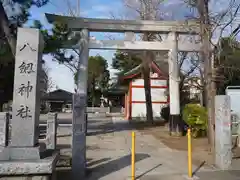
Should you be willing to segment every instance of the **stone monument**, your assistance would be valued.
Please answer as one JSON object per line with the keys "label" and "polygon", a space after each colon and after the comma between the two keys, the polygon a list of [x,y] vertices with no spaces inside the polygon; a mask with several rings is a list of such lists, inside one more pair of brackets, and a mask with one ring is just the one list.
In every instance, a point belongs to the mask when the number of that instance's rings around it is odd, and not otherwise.
{"label": "stone monument", "polygon": [[8,117],[7,113],[1,112],[0,115],[0,148],[3,148],[7,146],[8,144],[8,131],[9,119],[9,115]]}
{"label": "stone monument", "polygon": [[231,165],[232,157],[232,144],[231,123],[231,113],[230,100],[230,96],[224,95],[219,95],[215,97],[215,162],[216,166],[223,170],[229,169]]}
{"label": "stone monument", "polygon": [[[42,147],[38,144],[38,137],[39,135],[37,129],[39,125],[40,107],[40,97],[39,76],[41,65],[41,53],[43,46],[43,42],[39,32],[35,29],[18,29],[18,36],[16,54],[15,68],[14,91],[13,95],[12,116],[12,134],[11,147],[19,152],[28,150],[29,151],[26,155],[26,157],[23,157],[23,153],[13,153],[16,155],[15,159],[40,158],[40,152]],[[17,157],[18,155],[21,157]]]}
{"label": "stone monument", "polygon": [[101,103],[100,107],[103,108],[104,108],[104,99],[103,94],[100,98]]}
{"label": "stone monument", "polygon": [[[11,142],[9,146],[5,146],[0,153],[0,175],[4,176],[5,175],[11,176],[18,175],[27,175],[29,174],[38,176],[40,174],[46,174],[48,178],[52,173],[58,158],[58,152],[47,153],[46,145],[38,143],[39,131],[40,101],[39,72],[41,66],[43,43],[40,31],[38,29],[28,28],[19,28],[18,32],[15,63],[15,68],[14,87],[13,96],[12,119]],[[0,128],[5,128],[4,122],[2,123]]]}
{"label": "stone monument", "polygon": [[57,141],[56,135],[57,137],[57,113],[50,113],[48,114],[47,125],[46,142],[46,148],[48,149],[55,150]]}

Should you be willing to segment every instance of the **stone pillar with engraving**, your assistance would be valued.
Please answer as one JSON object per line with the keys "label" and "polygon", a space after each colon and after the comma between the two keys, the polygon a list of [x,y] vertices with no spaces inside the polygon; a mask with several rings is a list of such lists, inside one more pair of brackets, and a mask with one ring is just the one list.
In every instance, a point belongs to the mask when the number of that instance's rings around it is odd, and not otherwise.
{"label": "stone pillar with engraving", "polygon": [[219,95],[215,97],[215,162],[217,167],[223,170],[226,170],[230,168],[232,160],[232,143],[231,122],[231,113],[230,96],[224,95]]}
{"label": "stone pillar with engraving", "polygon": [[45,146],[38,143],[39,133],[40,101],[39,74],[41,66],[43,44],[43,40],[41,36],[40,30],[31,28],[18,28],[17,44],[16,49],[15,66],[14,87],[13,94],[12,117],[11,123],[12,127],[11,132],[11,143],[7,146],[6,140],[7,134],[3,131],[7,131],[5,117],[0,116],[0,137],[2,146],[0,153],[0,174],[3,179],[52,179],[56,164],[59,158],[59,151],[52,151],[51,153],[47,153]]}
{"label": "stone pillar with engraving", "polygon": [[15,65],[14,90],[13,94],[12,117],[12,132],[11,147],[17,149],[10,155],[17,159],[28,158],[40,158],[39,152],[40,148],[38,141],[38,130],[40,111],[40,97],[39,78],[39,74],[41,66],[42,55],[43,45],[43,40],[40,33],[38,29],[24,28],[19,28],[18,31],[17,48],[16,52]]}

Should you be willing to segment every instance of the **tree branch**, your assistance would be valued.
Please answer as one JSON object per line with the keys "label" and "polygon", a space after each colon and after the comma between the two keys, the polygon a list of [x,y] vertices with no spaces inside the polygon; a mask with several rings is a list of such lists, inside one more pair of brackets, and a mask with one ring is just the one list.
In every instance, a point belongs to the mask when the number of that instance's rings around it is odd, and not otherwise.
{"label": "tree branch", "polygon": [[11,49],[11,51],[13,55],[13,57],[15,57],[16,49],[16,37],[13,35],[9,26],[9,23],[8,18],[6,14],[5,10],[1,1],[0,2],[0,32],[3,32],[4,33],[6,38],[7,38],[8,43]]}

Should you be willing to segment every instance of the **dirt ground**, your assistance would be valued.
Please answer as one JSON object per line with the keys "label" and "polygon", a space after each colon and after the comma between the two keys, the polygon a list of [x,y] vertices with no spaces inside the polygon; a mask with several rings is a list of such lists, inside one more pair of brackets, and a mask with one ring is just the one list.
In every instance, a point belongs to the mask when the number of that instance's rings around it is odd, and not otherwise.
{"label": "dirt ground", "polygon": [[[145,133],[150,134],[170,148],[173,149],[181,151],[187,151],[187,136],[176,137],[172,136],[169,135],[168,126],[167,124],[156,123],[153,125],[147,125],[144,123],[138,123],[134,122],[132,124],[135,128],[143,133]],[[208,143],[208,139],[206,137],[202,138],[192,138],[192,152],[193,164],[197,165],[198,166],[207,165],[212,166],[214,163],[214,158],[212,154],[210,146]],[[233,159],[239,159],[240,157],[240,149],[239,147],[235,147],[232,152],[233,152]],[[235,144],[237,139],[233,139],[233,144]]]}
{"label": "dirt ground", "polygon": [[[151,134],[152,135],[157,139],[158,139],[167,146],[172,149],[178,150],[181,151],[187,151],[187,136],[175,137],[169,135],[168,126],[169,125],[157,124],[153,125],[155,126],[151,126],[149,125],[147,126],[142,123],[132,123],[135,128],[143,133]],[[204,164],[210,165],[210,166],[214,164],[213,155],[212,157],[210,146],[209,147],[207,138],[192,138],[192,153],[193,163],[198,166],[200,166]]]}

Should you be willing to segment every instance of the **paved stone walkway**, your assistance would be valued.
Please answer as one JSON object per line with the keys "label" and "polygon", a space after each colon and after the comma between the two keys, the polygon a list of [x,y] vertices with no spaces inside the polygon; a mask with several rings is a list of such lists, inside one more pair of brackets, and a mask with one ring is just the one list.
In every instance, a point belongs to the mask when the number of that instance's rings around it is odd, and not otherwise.
{"label": "paved stone walkway", "polygon": [[[131,175],[131,129],[126,121],[119,118],[97,118],[89,121],[89,133],[87,139],[87,145],[88,169],[88,180],[121,180],[128,179]],[[139,179],[147,180],[160,179],[179,180],[186,179],[187,171],[187,154],[184,152],[172,150],[150,135],[143,134],[140,132],[136,131],[136,174]],[[202,167],[199,171],[210,171],[213,169],[209,167]],[[197,169],[199,167],[193,167],[193,170]]]}

